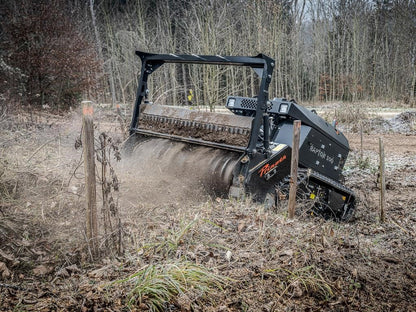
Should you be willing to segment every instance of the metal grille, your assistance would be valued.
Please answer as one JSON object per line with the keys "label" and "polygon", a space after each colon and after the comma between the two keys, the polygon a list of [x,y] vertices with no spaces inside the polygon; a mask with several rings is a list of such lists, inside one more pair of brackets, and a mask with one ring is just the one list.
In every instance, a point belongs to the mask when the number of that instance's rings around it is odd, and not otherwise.
{"label": "metal grille", "polygon": [[[241,106],[242,108],[251,109],[255,110],[257,107],[257,99],[247,98],[243,98],[241,102]],[[273,105],[269,100],[267,104],[267,109],[270,110],[272,109]]]}
{"label": "metal grille", "polygon": [[241,105],[243,108],[252,109],[256,109],[257,105],[257,100],[255,99],[250,99],[244,98],[246,99],[242,99]]}

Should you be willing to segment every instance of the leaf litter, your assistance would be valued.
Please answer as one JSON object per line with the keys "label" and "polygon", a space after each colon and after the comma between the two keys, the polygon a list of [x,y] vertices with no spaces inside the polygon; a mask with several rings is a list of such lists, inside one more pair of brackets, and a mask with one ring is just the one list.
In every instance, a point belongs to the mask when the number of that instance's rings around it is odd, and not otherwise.
{"label": "leaf litter", "polygon": [[[348,223],[337,223],[317,218],[298,208],[296,220],[288,220],[284,205],[270,212],[248,201],[239,201],[216,198],[212,200],[204,196],[189,199],[189,189],[181,196],[165,196],[163,203],[151,204],[149,198],[139,196],[141,202],[134,202],[131,187],[121,174],[120,197],[126,252],[121,256],[110,255],[92,262],[88,260],[82,226],[83,192],[82,176],[75,171],[79,164],[79,154],[72,148],[80,128],[79,115],[71,114],[72,119],[41,116],[31,126],[24,117],[1,124],[1,160],[0,189],[2,193],[0,208],[2,218],[0,222],[0,306],[2,310],[49,311],[54,310],[107,311],[124,311],[128,303],[127,295],[132,289],[128,283],[113,283],[139,272],[140,268],[151,265],[163,266],[173,262],[190,262],[224,278],[223,287],[200,294],[191,287],[185,287],[162,306],[165,311],[371,311],[411,311],[416,304],[416,205],[413,197],[416,178],[414,135],[402,130],[386,131],[383,127],[371,130],[365,137],[364,156],[370,159],[365,169],[356,169],[360,158],[360,136],[351,130],[346,133],[353,148],[346,172],[346,182],[357,194],[359,201],[354,219]],[[385,139],[387,172],[387,223],[378,222],[377,139],[381,135]],[[129,307],[134,311],[149,311],[148,297],[144,296],[142,302]],[[117,123],[109,121],[104,126],[117,135]],[[125,189],[129,191],[128,202],[122,202]],[[401,116],[400,121],[411,123],[413,119]],[[169,180],[164,186],[169,189]]]}

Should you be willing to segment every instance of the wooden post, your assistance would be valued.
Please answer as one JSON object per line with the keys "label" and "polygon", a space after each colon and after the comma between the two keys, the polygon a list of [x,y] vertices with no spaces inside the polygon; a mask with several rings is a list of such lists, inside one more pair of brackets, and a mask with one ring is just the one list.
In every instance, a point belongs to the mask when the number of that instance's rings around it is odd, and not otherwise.
{"label": "wooden post", "polygon": [[299,120],[295,120],[293,126],[292,154],[291,159],[291,167],[290,188],[289,193],[288,212],[289,218],[293,220],[295,213],[296,198],[297,188],[297,178],[298,168],[299,148],[301,121]]}
{"label": "wooden post", "polygon": [[360,161],[363,161],[363,128],[362,121],[360,121]]}
{"label": "wooden post", "polygon": [[379,174],[380,184],[380,221],[382,224],[385,220],[385,195],[386,191],[385,178],[385,162],[384,147],[383,143],[382,138],[379,138],[379,151],[380,157],[379,155],[380,161],[380,165],[379,163],[380,170]]}
{"label": "wooden post", "polygon": [[83,123],[82,139],[84,158],[84,166],[86,189],[86,220],[87,236],[88,242],[92,255],[96,256],[98,252],[98,242],[97,244],[98,230],[97,208],[96,199],[96,183],[95,168],[94,145],[93,111],[92,101],[82,101]]}

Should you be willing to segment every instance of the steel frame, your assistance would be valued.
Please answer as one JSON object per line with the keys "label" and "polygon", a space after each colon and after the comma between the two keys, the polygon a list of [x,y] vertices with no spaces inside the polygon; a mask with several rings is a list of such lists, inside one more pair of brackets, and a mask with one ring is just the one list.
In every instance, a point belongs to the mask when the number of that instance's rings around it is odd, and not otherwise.
{"label": "steel frame", "polygon": [[[143,101],[146,103],[149,91],[147,84],[149,75],[166,63],[208,64],[215,65],[247,66],[252,68],[261,79],[259,93],[257,99],[257,107],[255,117],[252,124],[251,129],[249,142],[246,151],[251,159],[256,152],[257,142],[262,123],[268,123],[268,115],[266,111],[267,107],[269,85],[271,81],[273,71],[275,64],[274,60],[264,54],[260,54],[254,57],[240,56],[200,55],[153,54],[140,51],[135,52],[140,58],[142,63],[140,76],[130,128],[130,134],[142,131],[138,128],[138,124],[140,112],[140,107]],[[265,133],[263,144],[265,150],[268,151],[269,147],[269,133]],[[267,131],[269,128],[266,124],[263,128]]]}

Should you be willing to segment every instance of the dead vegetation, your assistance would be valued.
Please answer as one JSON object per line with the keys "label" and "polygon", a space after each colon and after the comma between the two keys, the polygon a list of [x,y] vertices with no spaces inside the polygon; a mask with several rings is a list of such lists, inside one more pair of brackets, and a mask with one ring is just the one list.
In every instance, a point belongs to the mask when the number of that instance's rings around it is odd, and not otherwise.
{"label": "dead vegetation", "polygon": [[[74,114],[63,119],[40,117],[32,124],[10,118],[1,122],[0,149],[0,306],[2,310],[37,311],[41,310],[186,311],[411,311],[416,304],[416,208],[413,197],[416,180],[414,158],[416,151],[412,136],[397,131],[387,134],[380,130],[385,139],[387,172],[387,223],[378,223],[377,138],[371,128],[365,138],[364,156],[368,158],[368,164],[360,169],[356,164],[360,156],[358,135],[347,132],[353,150],[346,169],[346,182],[358,195],[359,203],[354,219],[348,223],[337,223],[314,217],[299,207],[295,221],[288,220],[286,206],[271,212],[250,202],[223,199],[189,198],[188,193],[197,189],[186,189],[184,197],[166,194],[160,202],[150,204],[151,197],[143,196],[140,184],[135,189],[122,173],[117,172],[120,185],[120,196],[111,195],[118,206],[123,233],[124,253],[104,253],[102,258],[91,263],[86,250],[83,220],[84,208],[81,154],[72,147],[80,131],[80,116]],[[97,129],[116,133],[117,122],[97,123]],[[158,192],[180,191],[167,181]]]}

